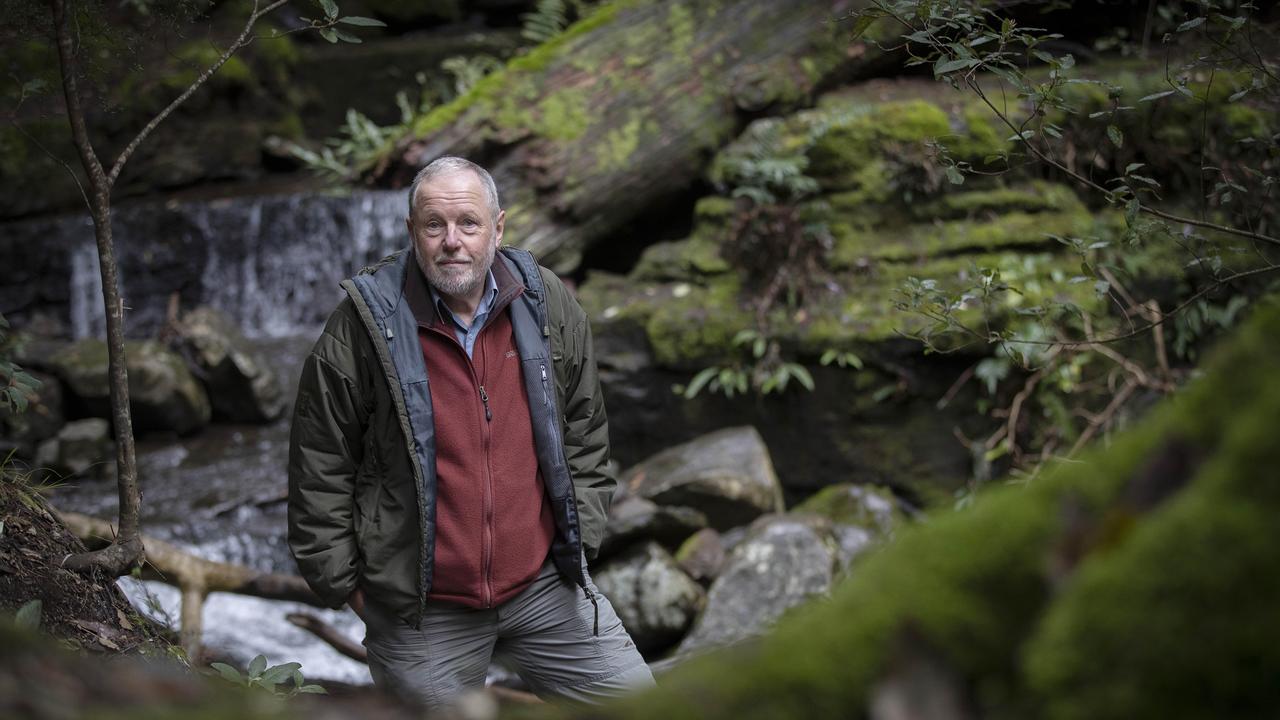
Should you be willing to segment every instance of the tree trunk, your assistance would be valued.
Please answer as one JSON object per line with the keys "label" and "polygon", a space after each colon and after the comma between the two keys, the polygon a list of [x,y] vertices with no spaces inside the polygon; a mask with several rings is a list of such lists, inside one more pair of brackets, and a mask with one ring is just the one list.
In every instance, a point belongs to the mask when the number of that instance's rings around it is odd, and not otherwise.
{"label": "tree trunk", "polygon": [[138,531],[140,497],[137,484],[134,439],[131,420],[123,325],[123,307],[118,288],[117,269],[113,250],[109,198],[112,183],[94,152],[88,134],[77,86],[77,69],[66,9],[63,0],[50,0],[67,112],[73,139],[87,176],[89,185],[88,203],[95,230],[106,316],[110,398],[116,446],[119,496],[119,533],[108,547],[94,552],[72,556],[64,560],[63,567],[83,572],[97,566],[112,576],[121,576],[142,561],[144,549]]}
{"label": "tree trunk", "polygon": [[851,23],[840,21],[865,0],[737,0],[712,4],[686,0],[641,0],[606,4],[587,19],[481,82],[470,93],[424,117],[372,175],[375,182],[403,187],[424,164],[444,154],[468,156],[491,170],[505,197],[508,242],[526,247],[559,273],[574,270],[589,246],[626,232],[634,223],[659,224],[662,206],[680,198],[698,183],[714,151],[737,134],[748,119],[805,105],[822,87],[874,72],[885,56],[850,42]]}

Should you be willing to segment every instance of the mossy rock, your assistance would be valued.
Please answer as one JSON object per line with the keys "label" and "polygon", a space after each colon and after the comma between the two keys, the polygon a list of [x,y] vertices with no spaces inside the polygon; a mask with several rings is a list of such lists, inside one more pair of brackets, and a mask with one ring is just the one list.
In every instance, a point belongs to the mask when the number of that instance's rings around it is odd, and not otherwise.
{"label": "mossy rock", "polygon": [[1274,298],[1260,303],[1253,315],[1207,364],[1204,375],[1104,449],[1096,449],[1075,462],[1056,465],[1030,484],[1007,485],[980,494],[969,509],[937,513],[925,523],[904,529],[892,542],[862,561],[830,598],[786,619],[759,643],[691,661],[649,693],[589,714],[593,717],[865,717],[884,680],[896,678],[904,661],[926,654],[950,675],[981,717],[1268,717],[1276,708],[1280,665],[1280,625],[1274,610],[1280,591],[1272,570],[1280,560],[1280,539],[1269,520],[1280,510],[1280,491],[1269,476],[1280,461],[1280,448],[1269,429],[1280,412],[1280,385],[1272,381],[1270,360],[1280,353],[1280,305]]}
{"label": "mossy rock", "polygon": [[[129,341],[125,344],[129,382],[130,406],[134,429],[140,432],[171,432],[183,435],[195,432],[210,423],[211,405],[204,389],[187,368],[182,358],[155,341]],[[108,355],[106,343],[100,340],[81,340],[47,359],[54,372],[64,383],[70,404],[80,413],[111,419],[108,377]]]}
{"label": "mossy rock", "polygon": [[791,509],[791,513],[806,513],[819,515],[837,524],[862,528],[876,535],[886,536],[906,519],[901,511],[898,501],[890,489],[871,486],[840,483],[825,488]]}

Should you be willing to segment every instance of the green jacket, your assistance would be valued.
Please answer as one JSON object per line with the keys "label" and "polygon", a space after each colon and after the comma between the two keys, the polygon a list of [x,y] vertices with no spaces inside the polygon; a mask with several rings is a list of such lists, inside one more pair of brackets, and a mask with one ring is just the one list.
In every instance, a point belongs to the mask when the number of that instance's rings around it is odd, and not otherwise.
{"label": "green jacket", "polygon": [[[418,626],[431,585],[435,507],[434,429],[428,380],[413,316],[403,295],[406,271],[418,272],[410,250],[390,256],[342,284],[348,295],[335,309],[304,365],[294,409],[289,462],[288,542],[302,576],[328,607],[340,607],[356,586],[413,625]],[[563,576],[585,587],[580,557],[593,557],[603,536],[608,508],[616,482],[609,470],[608,428],[587,316],[554,273],[538,266],[528,252],[504,247],[496,257],[524,283],[524,291],[508,306],[524,376],[539,463],[557,526],[551,555]],[[554,377],[554,408],[546,390]]]}

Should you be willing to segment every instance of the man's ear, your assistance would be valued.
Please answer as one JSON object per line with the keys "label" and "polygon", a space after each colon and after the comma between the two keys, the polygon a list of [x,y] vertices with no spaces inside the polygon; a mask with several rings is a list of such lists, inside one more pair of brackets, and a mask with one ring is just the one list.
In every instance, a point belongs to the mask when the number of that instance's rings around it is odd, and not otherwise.
{"label": "man's ear", "polygon": [[414,229],[412,215],[407,215],[405,219],[406,225],[407,230],[409,234],[411,241],[414,237]]}
{"label": "man's ear", "polygon": [[497,219],[495,225],[495,247],[500,246],[504,230],[505,220],[505,210],[500,210],[497,216]]}

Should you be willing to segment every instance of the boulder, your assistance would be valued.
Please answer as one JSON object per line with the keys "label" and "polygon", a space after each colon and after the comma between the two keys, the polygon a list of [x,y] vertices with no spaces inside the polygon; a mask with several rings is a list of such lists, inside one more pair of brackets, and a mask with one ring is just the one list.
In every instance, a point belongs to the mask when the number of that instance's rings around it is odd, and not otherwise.
{"label": "boulder", "polygon": [[206,305],[184,315],[178,330],[179,345],[208,392],[214,417],[231,422],[263,423],[278,419],[284,411],[285,397],[281,384],[264,358],[246,342],[229,318]]}
{"label": "boulder", "polygon": [[688,507],[662,506],[641,497],[628,496],[611,506],[608,525],[600,551],[601,558],[612,555],[638,541],[649,540],[657,542],[669,550],[675,550],[688,537],[708,525],[705,513]]}
{"label": "boulder", "polygon": [[891,491],[885,488],[847,483],[842,483],[826,487],[792,509],[792,513],[809,513],[823,516],[835,524],[862,528],[875,535],[887,537],[904,518],[899,503]]}
{"label": "boulder", "polygon": [[838,554],[829,523],[815,516],[770,515],[754,522],[749,536],[732,551],[723,569],[709,590],[706,608],[677,650],[680,655],[700,652],[715,647],[731,644],[763,633],[788,610],[830,589],[838,564]]}
{"label": "boulder", "polygon": [[[173,432],[182,435],[193,433],[209,423],[211,415],[209,400],[203,388],[187,368],[181,357],[154,341],[126,342],[126,349],[132,419],[135,431]],[[94,339],[79,341],[59,351],[46,361],[64,384],[72,406],[83,414],[106,418],[110,417],[107,346],[104,341]]]}
{"label": "boulder", "polygon": [[717,431],[654,455],[629,470],[624,479],[631,493],[665,506],[688,506],[705,513],[709,525],[720,531],[749,523],[763,514],[783,511],[782,491],[767,449],[758,432],[753,427],[738,427]]}
{"label": "boulder", "polygon": [[668,648],[682,636],[706,601],[704,589],[683,572],[668,552],[660,544],[649,542],[631,549],[611,562],[594,575],[595,582],[610,601],[641,653],[648,655]]}
{"label": "boulder", "polygon": [[720,533],[710,528],[703,528],[685,540],[675,554],[675,558],[681,569],[693,579],[703,585],[709,585],[719,574],[725,563],[726,551]]}
{"label": "boulder", "polygon": [[40,443],[35,455],[35,467],[61,477],[72,476],[100,478],[113,477],[115,472],[113,442],[110,424],[102,418],[88,418],[70,422],[61,428],[55,436]]}

